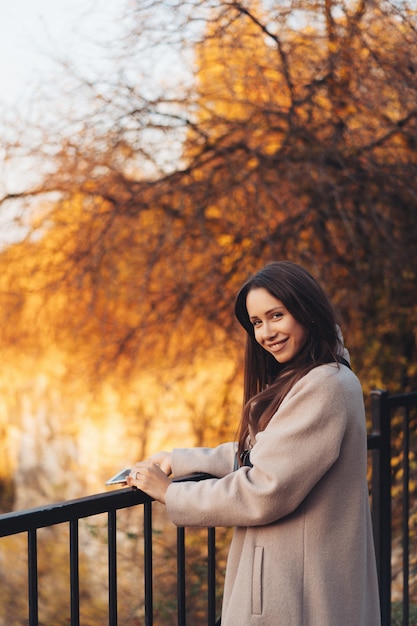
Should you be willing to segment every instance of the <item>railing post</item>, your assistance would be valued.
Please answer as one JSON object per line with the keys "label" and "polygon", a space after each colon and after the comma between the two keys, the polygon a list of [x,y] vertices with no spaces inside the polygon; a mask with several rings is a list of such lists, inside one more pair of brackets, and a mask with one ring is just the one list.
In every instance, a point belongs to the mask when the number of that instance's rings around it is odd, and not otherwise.
{"label": "railing post", "polygon": [[410,515],[410,461],[409,457],[410,449],[410,429],[409,418],[410,416],[408,407],[404,407],[403,423],[403,477],[402,481],[403,487],[403,521],[402,525],[403,547],[403,620],[402,619],[403,626],[408,626],[409,622],[409,604],[410,600],[409,587],[409,573],[410,561],[409,557],[410,541],[409,519]]}
{"label": "railing post", "polygon": [[186,601],[185,578],[185,529],[182,527],[177,527],[177,616],[178,626],[185,626],[186,622]]}
{"label": "railing post", "polygon": [[144,503],[144,582],[145,604],[145,626],[153,626],[153,588],[152,584],[153,578],[153,567],[152,544],[152,501],[148,501]]}
{"label": "railing post", "polygon": [[79,591],[79,534],[78,519],[70,520],[70,594],[71,626],[79,626],[80,620],[80,607],[79,602],[80,598]]}
{"label": "railing post", "polygon": [[216,570],[216,557],[215,528],[211,526],[208,530],[208,626],[214,626],[216,619],[216,582],[215,578]]}
{"label": "railing post", "polygon": [[36,529],[30,529],[28,532],[28,578],[29,612],[29,626],[38,626],[38,578],[37,555],[37,533]]}
{"label": "railing post", "polygon": [[116,534],[116,513],[115,509],[108,512],[108,582],[109,590],[108,588],[109,598],[109,626],[117,626],[118,619],[117,598],[117,557]]}
{"label": "railing post", "polygon": [[376,390],[371,392],[372,429],[374,434],[380,434],[379,451],[373,450],[372,487],[372,513],[374,537],[378,573],[381,611],[381,626],[390,626],[391,622],[391,553],[392,549],[391,508],[391,435],[390,412],[387,391]]}

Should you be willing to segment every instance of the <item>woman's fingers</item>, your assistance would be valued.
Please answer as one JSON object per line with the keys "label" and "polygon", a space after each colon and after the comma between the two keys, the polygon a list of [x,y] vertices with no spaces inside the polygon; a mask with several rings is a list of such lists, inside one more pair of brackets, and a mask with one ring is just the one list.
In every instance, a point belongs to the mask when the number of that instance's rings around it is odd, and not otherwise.
{"label": "woman's fingers", "polygon": [[165,473],[156,463],[149,461],[143,461],[145,462],[136,463],[132,469],[127,479],[128,486],[137,487],[155,499],[165,504],[165,497],[167,489],[171,482]]}

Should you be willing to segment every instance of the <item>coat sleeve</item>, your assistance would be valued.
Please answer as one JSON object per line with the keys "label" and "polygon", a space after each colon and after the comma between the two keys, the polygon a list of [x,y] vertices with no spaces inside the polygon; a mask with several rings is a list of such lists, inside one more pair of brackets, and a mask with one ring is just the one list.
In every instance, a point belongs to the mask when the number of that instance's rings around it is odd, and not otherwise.
{"label": "coat sleeve", "polygon": [[197,483],[174,483],[169,486],[166,501],[168,513],[175,524],[182,526],[253,526],[269,524],[293,512],[338,459],[347,423],[349,392],[362,394],[359,382],[347,368],[328,365],[315,368],[294,386],[264,431],[258,435],[251,453],[252,468],[243,467],[218,479],[211,479]]}
{"label": "coat sleeve", "polygon": [[233,471],[235,455],[237,448],[237,444],[233,442],[221,444],[215,448],[205,448],[173,449],[171,459],[173,473],[175,477],[179,477],[198,472],[208,473],[220,478],[228,474]]}

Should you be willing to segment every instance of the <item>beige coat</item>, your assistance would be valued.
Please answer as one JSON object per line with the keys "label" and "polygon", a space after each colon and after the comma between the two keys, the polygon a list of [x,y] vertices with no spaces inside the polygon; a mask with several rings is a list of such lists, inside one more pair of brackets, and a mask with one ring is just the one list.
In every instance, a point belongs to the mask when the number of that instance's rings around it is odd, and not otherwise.
{"label": "beige coat", "polygon": [[196,483],[171,483],[167,493],[167,510],[173,522],[180,526],[236,526],[229,554],[223,601],[222,626],[380,626],[377,582],[366,478],[367,462],[365,418],[361,386],[355,375],[344,365],[329,364],[315,368],[294,386],[264,432],[258,435],[251,454],[252,468],[244,467],[232,472],[235,444],[227,443],[216,448],[176,449],[172,454],[174,475],[179,476],[198,471],[208,472],[219,478]]}

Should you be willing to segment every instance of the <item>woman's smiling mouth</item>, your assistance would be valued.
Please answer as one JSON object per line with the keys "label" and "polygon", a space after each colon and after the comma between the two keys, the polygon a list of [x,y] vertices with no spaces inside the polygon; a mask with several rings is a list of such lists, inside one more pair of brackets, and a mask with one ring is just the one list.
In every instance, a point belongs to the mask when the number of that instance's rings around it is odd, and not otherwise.
{"label": "woman's smiling mouth", "polygon": [[269,350],[273,351],[278,350],[288,341],[288,337],[284,339],[277,342],[272,343],[267,346]]}

